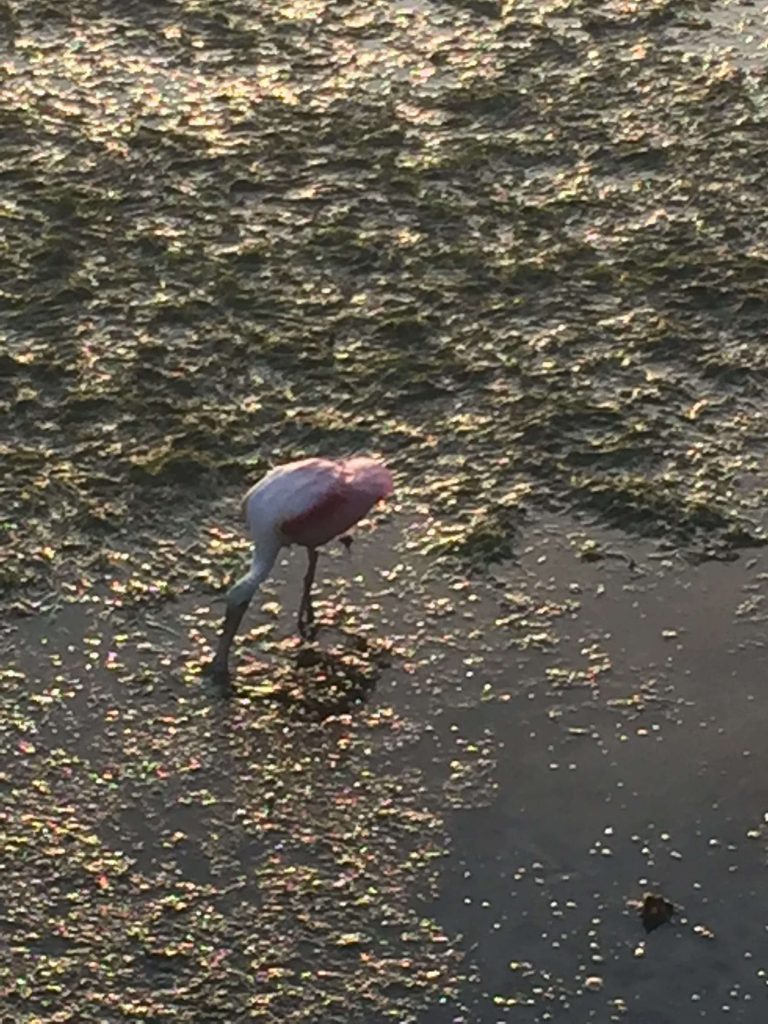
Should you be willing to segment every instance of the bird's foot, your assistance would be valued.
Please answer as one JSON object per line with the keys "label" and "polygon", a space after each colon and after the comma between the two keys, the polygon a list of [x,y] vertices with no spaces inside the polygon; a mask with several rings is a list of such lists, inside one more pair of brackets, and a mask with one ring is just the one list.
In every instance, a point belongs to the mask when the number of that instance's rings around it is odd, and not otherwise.
{"label": "bird's foot", "polygon": [[229,689],[231,680],[230,672],[227,662],[214,657],[206,669],[206,673],[216,685],[224,689]]}

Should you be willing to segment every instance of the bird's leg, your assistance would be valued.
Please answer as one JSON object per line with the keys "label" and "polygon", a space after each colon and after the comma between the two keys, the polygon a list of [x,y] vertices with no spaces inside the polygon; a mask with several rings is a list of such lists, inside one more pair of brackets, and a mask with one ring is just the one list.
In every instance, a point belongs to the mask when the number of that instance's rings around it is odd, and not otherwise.
{"label": "bird's leg", "polygon": [[317,549],[308,547],[308,565],[304,580],[302,596],[298,616],[298,631],[303,639],[309,639],[310,628],[314,621],[314,610],[312,605],[311,590],[314,580],[318,556]]}
{"label": "bird's leg", "polygon": [[219,639],[215,656],[210,666],[211,675],[216,682],[226,684],[229,680],[229,668],[228,664],[230,648],[250,601],[246,600],[236,604],[228,602],[224,621]]}

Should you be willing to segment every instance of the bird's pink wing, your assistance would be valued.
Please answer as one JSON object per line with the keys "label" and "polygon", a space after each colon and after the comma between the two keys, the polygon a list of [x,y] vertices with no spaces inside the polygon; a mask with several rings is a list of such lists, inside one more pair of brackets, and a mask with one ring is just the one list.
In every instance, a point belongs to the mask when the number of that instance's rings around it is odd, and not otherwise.
{"label": "bird's pink wing", "polygon": [[[336,524],[347,520],[346,509],[347,503],[343,490],[335,485],[325,494],[317,498],[314,504],[301,513],[283,521],[281,525],[282,532],[291,542],[312,546],[318,546],[347,529],[354,521],[337,529]],[[320,535],[325,539],[317,539]]]}
{"label": "bird's pink wing", "polygon": [[281,525],[282,533],[291,541],[311,547],[317,547],[345,533],[367,514],[376,502],[391,492],[391,475],[371,459],[340,460],[334,464],[334,472],[324,477],[322,489],[318,488],[309,507],[300,513],[285,519]]}
{"label": "bird's pink wing", "polygon": [[251,535],[258,545],[261,537],[277,534],[286,543],[297,543],[310,547],[317,547],[344,533],[365,516],[376,502],[392,491],[392,479],[387,469],[373,460],[360,457],[348,460],[306,459],[275,468],[250,490],[245,500],[246,517]]}

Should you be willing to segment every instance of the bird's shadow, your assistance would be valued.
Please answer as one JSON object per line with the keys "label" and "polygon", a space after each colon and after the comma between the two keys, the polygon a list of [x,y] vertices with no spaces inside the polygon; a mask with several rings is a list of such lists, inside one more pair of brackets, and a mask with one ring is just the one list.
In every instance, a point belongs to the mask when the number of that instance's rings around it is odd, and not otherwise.
{"label": "bird's shadow", "polygon": [[279,707],[293,718],[321,721],[333,716],[349,713],[365,703],[374,690],[383,668],[390,663],[389,645],[369,641],[352,634],[342,634],[342,641],[329,645],[311,641],[289,641],[267,651],[270,661],[259,659],[236,666],[228,683],[218,685],[217,689],[222,696],[242,698]]}

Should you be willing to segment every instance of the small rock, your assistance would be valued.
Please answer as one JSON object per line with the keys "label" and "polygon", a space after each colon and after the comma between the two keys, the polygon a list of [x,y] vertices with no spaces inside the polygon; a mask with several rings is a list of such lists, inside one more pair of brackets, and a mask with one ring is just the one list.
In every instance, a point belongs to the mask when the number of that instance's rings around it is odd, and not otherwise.
{"label": "small rock", "polygon": [[645,930],[649,933],[661,925],[670,921],[675,913],[675,906],[660,895],[647,893],[643,901],[640,914]]}

